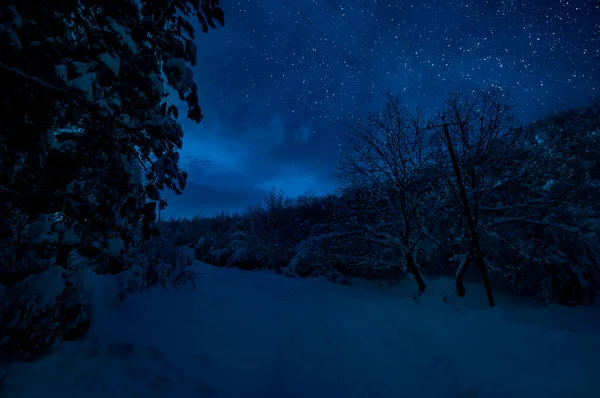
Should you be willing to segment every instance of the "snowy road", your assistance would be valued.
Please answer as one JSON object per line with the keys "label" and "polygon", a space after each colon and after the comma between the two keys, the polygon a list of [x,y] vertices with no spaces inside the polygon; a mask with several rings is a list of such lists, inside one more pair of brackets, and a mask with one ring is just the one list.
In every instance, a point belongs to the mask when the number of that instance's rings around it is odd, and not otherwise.
{"label": "snowy road", "polygon": [[416,301],[395,291],[361,286],[341,286],[318,280],[286,278],[270,273],[215,268],[200,264],[204,282],[197,291],[175,292],[156,291],[129,297],[119,310],[104,313],[85,340],[66,344],[56,353],[36,363],[11,365],[5,391],[6,398],[76,397],[95,398],[128,397],[161,398],[336,398],[370,397],[393,398],[533,398],[585,398],[598,396],[600,389],[597,362],[600,357],[600,329],[583,318],[598,314],[595,309],[543,311],[519,312],[528,322],[515,322],[517,310],[505,305],[492,310],[478,310],[442,301],[444,286],[432,285],[432,292]]}

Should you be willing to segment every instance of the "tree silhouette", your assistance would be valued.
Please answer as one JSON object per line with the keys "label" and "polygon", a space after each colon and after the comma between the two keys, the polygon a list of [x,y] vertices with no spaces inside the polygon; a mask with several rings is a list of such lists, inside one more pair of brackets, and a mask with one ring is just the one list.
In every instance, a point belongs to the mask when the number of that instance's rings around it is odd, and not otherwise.
{"label": "tree silhouette", "polygon": [[171,87],[187,105],[187,118],[200,123],[202,116],[192,69],[197,57],[192,16],[205,32],[217,22],[223,25],[224,17],[218,0],[170,1],[127,0],[115,2],[92,1],[8,1],[0,5],[0,78],[3,82],[3,93],[0,103],[5,117],[0,128],[0,229],[3,238],[14,241],[16,220],[31,224],[35,222],[44,232],[38,241],[19,241],[23,251],[3,251],[2,271],[20,269],[33,249],[54,260],[56,264],[67,266],[69,252],[75,248],[87,256],[107,255],[118,258],[120,252],[135,243],[140,229],[146,239],[157,231],[154,225],[157,204],[163,204],[160,191],[167,188],[180,194],[185,187],[186,173],[178,167],[178,150],[182,145],[183,132],[177,120],[179,109],[169,101],[166,86]]}

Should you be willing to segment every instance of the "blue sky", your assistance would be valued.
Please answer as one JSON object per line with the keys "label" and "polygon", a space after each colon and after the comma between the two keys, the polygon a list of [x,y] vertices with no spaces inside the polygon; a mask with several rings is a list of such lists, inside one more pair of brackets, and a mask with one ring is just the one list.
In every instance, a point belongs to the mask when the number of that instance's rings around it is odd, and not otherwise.
{"label": "blue sky", "polygon": [[332,192],[336,186],[333,171],[345,133],[341,122],[358,113],[377,109],[381,104],[386,88],[399,95],[410,107],[418,105],[432,112],[439,108],[447,91],[498,85],[514,93],[519,99],[519,116],[527,122],[553,110],[582,104],[600,95],[598,50],[600,45],[586,38],[598,29],[600,10],[591,0],[550,1],[546,0],[479,0],[452,2],[431,0],[417,2],[382,0],[276,0],[265,2],[241,1],[222,1],[227,25],[197,36],[198,64],[194,71],[205,118],[199,125],[182,119],[185,134],[181,165],[189,174],[187,189],[182,196],[167,194],[169,206],[164,215],[174,217],[241,211],[261,201],[268,189],[275,187],[294,197],[308,190],[318,194]]}

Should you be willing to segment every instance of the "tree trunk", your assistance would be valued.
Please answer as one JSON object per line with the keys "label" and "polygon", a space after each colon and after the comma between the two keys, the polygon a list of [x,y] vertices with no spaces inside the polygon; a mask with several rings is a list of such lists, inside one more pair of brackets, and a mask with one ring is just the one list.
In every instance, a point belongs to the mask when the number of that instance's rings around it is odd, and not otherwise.
{"label": "tree trunk", "polygon": [[59,244],[57,248],[55,265],[60,266],[66,269],[68,268],[69,264],[69,255],[70,251],[68,247],[62,244]]}
{"label": "tree trunk", "polygon": [[410,250],[406,255],[407,267],[412,273],[419,287],[419,292],[420,294],[424,293],[427,287],[419,268],[414,260],[413,254]]}
{"label": "tree trunk", "polygon": [[443,123],[443,128],[444,134],[456,177],[459,190],[463,204],[464,212],[471,240],[472,246],[475,252],[475,257],[476,263],[481,272],[490,307],[495,307],[495,303],[487,270],[484,260],[482,251],[480,246],[470,203],[467,196],[462,177],[450,135],[447,123]]}
{"label": "tree trunk", "polygon": [[464,284],[464,277],[470,266],[471,260],[472,260],[472,256],[471,252],[466,254],[466,258],[464,264],[461,264],[457,272],[455,281],[456,285],[456,292],[459,297],[464,298],[466,291]]}

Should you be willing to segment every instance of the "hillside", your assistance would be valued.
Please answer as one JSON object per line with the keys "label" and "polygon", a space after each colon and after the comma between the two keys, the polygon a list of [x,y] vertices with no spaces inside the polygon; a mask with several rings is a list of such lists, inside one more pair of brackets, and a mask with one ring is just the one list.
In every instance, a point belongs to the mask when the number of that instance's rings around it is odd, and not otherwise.
{"label": "hillside", "polygon": [[299,279],[285,278],[269,271],[247,272],[198,263],[194,266],[202,274],[203,284],[195,291],[169,292],[161,289],[129,296],[119,309],[110,309],[96,303],[96,321],[85,339],[63,344],[58,351],[35,363],[11,365],[5,385],[5,398],[121,397],[305,398],[336,397],[487,398],[564,397],[581,398],[594,397],[600,388],[595,362],[600,354],[598,307],[572,308],[554,306],[538,307],[535,303],[499,295],[499,307],[486,310],[483,288],[477,285],[468,286],[472,294],[462,301],[452,294],[453,280],[440,279],[428,281],[430,288],[426,295],[413,300],[414,284],[409,281],[389,286],[357,280],[346,286],[332,284],[322,279]]}

